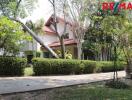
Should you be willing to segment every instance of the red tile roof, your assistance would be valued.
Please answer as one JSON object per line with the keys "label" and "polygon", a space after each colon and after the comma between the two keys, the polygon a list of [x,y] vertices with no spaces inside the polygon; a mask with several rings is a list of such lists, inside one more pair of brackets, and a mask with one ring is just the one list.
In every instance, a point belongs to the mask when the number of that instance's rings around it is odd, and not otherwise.
{"label": "red tile roof", "polygon": [[[65,39],[64,42],[65,45],[76,45],[77,44],[75,40],[71,39]],[[57,47],[61,46],[61,45],[59,41],[55,42],[52,43],[48,45],[51,47]]]}
{"label": "red tile roof", "polygon": [[[56,35],[56,32],[52,29],[50,27],[51,24],[53,24],[53,15],[51,15],[51,16],[46,23],[43,29],[44,32],[46,32],[46,34],[52,35]],[[62,18],[58,17],[57,18],[58,23],[59,21],[64,22],[66,21]],[[72,26],[72,24],[71,23],[67,21],[66,23]]]}
{"label": "red tile roof", "polygon": [[51,34],[56,34],[56,32],[54,30],[47,26],[44,26],[43,31],[47,33],[45,34],[53,35]]}
{"label": "red tile roof", "polygon": [[[45,25],[46,26],[50,26],[53,22],[53,15],[51,15],[51,16],[47,21]],[[64,18],[57,17],[57,22],[62,21],[60,22],[65,22]],[[72,26],[72,23],[68,21],[66,21],[66,23]]]}
{"label": "red tile roof", "polygon": [[53,15],[51,15],[51,16],[47,21],[45,24],[45,26],[50,26],[51,24],[52,22],[53,24]]}

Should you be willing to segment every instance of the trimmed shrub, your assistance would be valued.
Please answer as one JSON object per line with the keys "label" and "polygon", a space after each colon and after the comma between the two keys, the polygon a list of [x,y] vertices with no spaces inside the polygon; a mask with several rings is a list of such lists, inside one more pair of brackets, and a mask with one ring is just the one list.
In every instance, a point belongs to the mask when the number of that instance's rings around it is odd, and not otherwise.
{"label": "trimmed shrub", "polygon": [[46,60],[45,58],[45,60],[41,59],[34,59],[33,62],[34,71],[35,75],[46,75],[51,74],[50,65],[50,60]]}
{"label": "trimmed shrub", "polygon": [[24,68],[26,65],[26,59],[22,58],[10,57],[0,57],[0,75],[3,76],[19,76],[24,75]]}
{"label": "trimmed shrub", "polygon": [[92,61],[86,60],[87,61],[83,61],[84,67],[83,73],[85,74],[94,73],[96,68],[96,61]]}
{"label": "trimmed shrub", "polygon": [[59,59],[60,60],[54,59],[52,60],[51,58],[50,63],[50,71],[51,73],[49,74],[61,74],[62,72],[63,60]]}
{"label": "trimmed shrub", "polygon": [[[83,61],[79,60],[71,60],[65,59],[67,60],[59,59],[48,59],[37,58],[33,59],[33,64],[35,75],[62,75],[79,74],[86,74],[98,72],[109,72],[114,71],[114,69],[113,62],[100,61],[102,62],[97,61],[81,60]],[[125,64],[121,62],[118,62],[117,70],[123,70],[125,66]]]}
{"label": "trimmed shrub", "polygon": [[80,74],[82,72],[81,69],[80,64],[81,66],[80,61],[74,60],[66,60],[64,62],[63,60],[62,72],[61,74],[65,73],[63,74]]}
{"label": "trimmed shrub", "polygon": [[124,70],[127,65],[127,63],[122,61],[123,62],[117,62],[117,70],[119,71]]}
{"label": "trimmed shrub", "polygon": [[37,51],[36,53],[36,57],[40,57],[41,56],[41,52]]}
{"label": "trimmed shrub", "polygon": [[102,62],[97,62],[96,71],[97,72],[113,72],[115,69],[116,68],[117,71],[124,70],[124,69],[126,65],[124,62],[117,62],[117,66],[114,68],[114,63],[109,61],[110,62],[106,61],[100,61]]}
{"label": "trimmed shrub", "polygon": [[35,75],[52,75],[57,74],[57,75],[61,74],[65,75],[70,74],[79,74],[83,71],[82,70],[80,66],[80,61],[73,60],[69,60],[55,59],[44,59],[36,58],[38,59],[33,59],[33,63]]}

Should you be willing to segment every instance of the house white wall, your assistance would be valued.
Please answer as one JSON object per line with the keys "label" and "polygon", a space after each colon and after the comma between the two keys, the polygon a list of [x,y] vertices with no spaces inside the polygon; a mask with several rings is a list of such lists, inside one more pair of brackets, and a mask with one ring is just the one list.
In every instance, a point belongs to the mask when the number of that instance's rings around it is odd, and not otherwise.
{"label": "house white wall", "polygon": [[29,41],[25,41],[23,44],[23,48],[22,46],[21,51],[26,51],[33,50],[37,50],[37,45],[38,45],[36,41],[34,39],[32,42]]}
{"label": "house white wall", "polygon": [[58,41],[58,37],[56,35],[50,34],[43,34],[45,35],[41,35],[39,36],[43,41],[46,45],[48,45],[54,42]]}
{"label": "house white wall", "polygon": [[[59,41],[58,36],[57,35],[53,33],[52,35],[52,33],[50,34],[51,33],[47,34],[46,33],[42,35],[39,35],[39,38],[42,39],[43,42],[47,45],[48,45],[54,42]],[[41,45],[34,40],[33,42],[26,42],[25,46],[23,50],[24,51],[31,50],[40,51],[42,50],[40,50],[41,46]],[[64,24],[66,24],[62,21],[59,21],[59,23],[57,23],[57,29],[59,30],[57,30],[60,35],[62,35],[64,30]],[[74,39],[74,36],[72,31],[71,30],[71,26],[68,24],[67,23],[66,33],[69,33],[69,39]],[[49,27],[54,30],[55,30],[53,25],[51,24]]]}
{"label": "house white wall", "polygon": [[69,38],[72,39],[76,39],[74,37],[74,33],[72,32],[71,27],[69,24],[67,27],[67,33],[69,33]]}
{"label": "house white wall", "polygon": [[[23,46],[21,50],[22,52],[31,50],[36,51],[41,51],[40,47],[41,49],[41,45],[34,40],[32,41],[34,42],[27,42],[29,41],[24,42]],[[51,35],[47,34],[43,34],[45,35],[39,35],[39,38],[47,45],[48,45],[56,41],[58,41],[58,37],[55,35],[49,34]]]}
{"label": "house white wall", "polygon": [[[63,34],[65,25],[64,26],[65,23],[61,21],[60,20],[58,24],[57,22],[57,31],[61,36]],[[74,39],[74,37],[73,33],[71,29],[71,27],[68,23],[66,29],[66,33],[69,33],[69,39]],[[53,25],[51,25],[50,28],[53,28],[51,29],[55,30]]]}

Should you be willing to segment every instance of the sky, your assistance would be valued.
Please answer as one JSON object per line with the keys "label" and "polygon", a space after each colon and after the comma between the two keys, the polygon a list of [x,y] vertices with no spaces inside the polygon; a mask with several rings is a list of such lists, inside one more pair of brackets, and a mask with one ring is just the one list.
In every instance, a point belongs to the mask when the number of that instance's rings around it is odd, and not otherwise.
{"label": "sky", "polygon": [[31,19],[33,22],[37,21],[39,19],[43,18],[45,22],[46,20],[47,22],[47,20],[50,16],[52,13],[52,7],[49,1],[47,0],[38,0],[38,6],[34,11],[31,16],[27,17],[25,20]]}
{"label": "sky", "polygon": [[[45,22],[46,20],[47,22],[47,20],[51,15],[53,12],[52,11],[52,7],[49,1],[47,0],[38,0],[38,7],[34,10],[33,14],[25,19],[25,21],[28,20],[33,20],[31,21],[35,22],[40,19],[43,18]],[[120,0],[116,0],[114,1],[118,1]]]}

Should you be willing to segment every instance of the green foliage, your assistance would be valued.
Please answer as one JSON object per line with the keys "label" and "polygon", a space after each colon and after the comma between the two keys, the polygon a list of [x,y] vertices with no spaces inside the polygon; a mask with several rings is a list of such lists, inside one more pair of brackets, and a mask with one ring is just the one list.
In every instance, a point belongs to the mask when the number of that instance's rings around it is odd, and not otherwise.
{"label": "green foliage", "polygon": [[4,16],[12,17],[10,16],[14,17],[18,17],[16,18],[20,17],[23,18],[27,17],[27,15],[31,14],[34,8],[38,7],[37,6],[36,4],[38,0],[23,0],[25,1],[21,0],[0,0],[0,10]]}
{"label": "green foliage", "polygon": [[78,74],[82,72],[80,71],[82,71],[80,66],[80,62],[78,62],[75,60],[68,60],[64,61],[66,60],[56,59],[58,60],[52,59],[34,59],[33,62],[34,69],[35,75],[45,75],[60,74],[67,74],[65,75],[70,74]]}
{"label": "green foliage", "polygon": [[96,61],[89,61],[85,60],[87,61],[82,61],[84,65],[83,73],[87,74],[90,73],[94,73],[96,68]]}
{"label": "green foliage", "polygon": [[26,60],[23,58],[8,57],[0,57],[0,75],[3,76],[22,76],[24,73],[24,69],[26,65]]}
{"label": "green foliage", "polygon": [[81,61],[71,60],[65,60],[67,61],[63,61],[63,62],[62,75],[64,71],[65,73],[66,74],[76,74],[81,73],[80,62]]}
{"label": "green foliage", "polygon": [[[61,59],[60,60],[52,60],[51,58],[49,63],[50,63],[50,66],[49,67],[50,67],[50,74],[63,74],[64,71],[65,71],[65,68],[63,67],[63,61]],[[64,73],[65,74],[65,73]]]}
{"label": "green foliage", "polygon": [[29,51],[25,51],[25,55],[34,55],[35,56],[36,55],[36,51],[28,50]]}
{"label": "green foliage", "polygon": [[124,28],[123,23],[124,18],[123,18],[120,16],[116,16],[112,15],[114,16],[108,16],[104,18],[101,25],[103,30],[108,34],[111,34],[115,36],[119,36],[121,33],[121,29],[123,29]]}
{"label": "green foliage", "polygon": [[[70,51],[68,50],[66,50],[65,55],[65,59],[72,59],[72,55]],[[61,51],[57,50],[57,54],[61,57]]]}
{"label": "green foliage", "polygon": [[[36,75],[58,75],[62,74],[60,75],[78,74],[86,74],[98,72],[109,72],[115,70],[113,69],[114,67],[112,62],[102,62],[85,60],[79,61],[81,60],[70,60],[54,59],[46,59],[36,58],[34,59],[33,60],[33,66],[35,74]],[[117,68],[117,70],[124,70],[125,64],[126,63],[120,62],[119,61]]]}
{"label": "green foliage", "polygon": [[41,56],[41,52],[37,51],[36,52],[36,57],[40,57]]}
{"label": "green foliage", "polygon": [[125,66],[126,68],[126,63],[124,62],[117,62],[117,66],[115,67],[114,68],[114,63],[113,62],[101,61],[102,62],[97,62],[97,66],[96,71],[99,72],[112,72],[116,70],[121,71],[119,70],[124,70]]}
{"label": "green foliage", "polygon": [[[101,59],[99,57],[103,55],[103,58],[102,56],[101,60],[113,60],[115,54],[113,53],[114,49],[112,48],[116,47],[118,51],[119,48],[121,53],[123,49],[123,45],[128,48],[131,46],[129,45],[131,36],[130,35],[132,31],[131,30],[131,21],[132,20],[128,19],[128,14],[132,14],[130,12],[122,11],[116,12],[116,13],[110,10],[104,11],[99,8],[98,11],[91,16],[91,26],[89,28],[88,32],[86,32],[85,39],[85,43],[84,41],[83,47],[93,52],[96,57],[94,57],[98,60],[100,60]],[[120,60],[124,60],[125,58],[124,54],[117,53],[117,59]],[[105,55],[101,52],[105,52],[106,53]],[[129,43],[125,43],[128,41],[129,41]],[[128,54],[130,55],[131,53],[129,52]],[[127,51],[128,51],[128,49],[124,50]],[[103,51],[104,50],[106,51]],[[108,59],[105,59],[106,58]]]}
{"label": "green foliage", "polygon": [[128,88],[124,89],[121,89],[109,88],[105,86],[103,86],[105,85],[101,83],[98,83],[94,84],[81,85],[66,87],[55,89],[53,92],[53,94],[50,94],[51,92],[48,93],[51,95],[54,100],[131,100],[132,96],[131,93],[132,95],[132,89],[131,87],[127,89]]}
{"label": "green foliage", "polygon": [[23,31],[21,26],[17,23],[12,21],[5,17],[0,17],[0,49],[3,49],[4,51],[4,55],[8,54],[9,53],[13,55],[17,54],[18,53],[20,48],[22,45],[23,40],[27,40],[28,36],[25,35]]}
{"label": "green foliage", "polygon": [[65,58],[68,59],[72,59],[72,54],[68,52],[65,53]]}
{"label": "green foliage", "polygon": [[44,24],[44,21],[42,17],[41,19],[40,19],[35,22],[33,22],[30,20],[26,22],[26,25],[36,33],[39,34],[37,33],[42,34],[44,34],[43,28]]}
{"label": "green foliage", "polygon": [[119,81],[112,81],[114,80],[107,82],[105,85],[108,87],[118,89],[127,89],[131,87],[129,86],[123,82]]}
{"label": "green foliage", "polygon": [[39,59],[37,60],[33,60],[33,63],[35,75],[46,75],[51,74],[50,65],[50,60],[45,60]]}
{"label": "green foliage", "polygon": [[33,55],[35,57],[40,57],[41,56],[41,52],[37,51],[29,50],[24,52],[26,56],[29,55]]}
{"label": "green foliage", "polygon": [[33,68],[34,67],[26,67],[24,70],[24,76],[33,76],[34,75]]}

